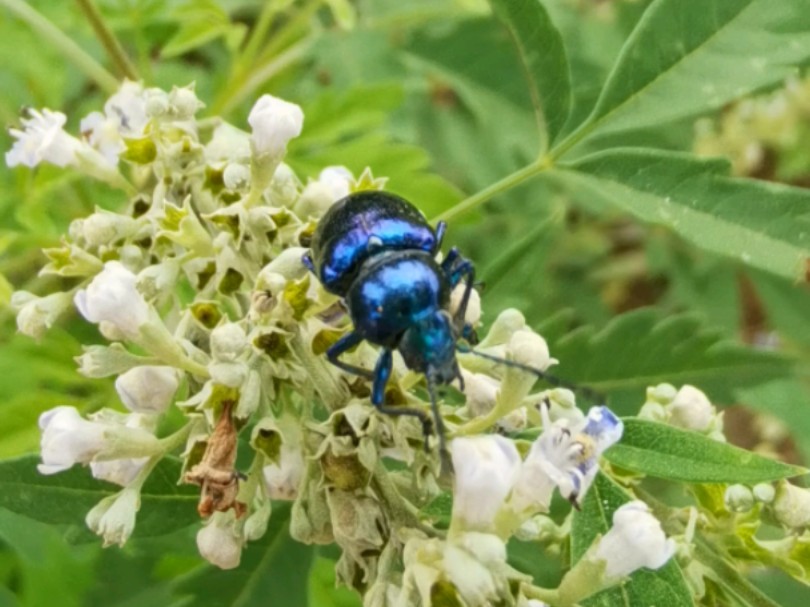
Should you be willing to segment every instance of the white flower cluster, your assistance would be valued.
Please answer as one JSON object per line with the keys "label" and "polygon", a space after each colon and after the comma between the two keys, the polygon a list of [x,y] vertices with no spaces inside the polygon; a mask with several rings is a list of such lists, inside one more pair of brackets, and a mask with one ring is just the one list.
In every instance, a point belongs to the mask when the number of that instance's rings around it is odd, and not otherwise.
{"label": "white flower cluster", "polygon": [[[201,556],[222,569],[238,567],[245,544],[263,536],[275,500],[293,501],[290,534],[304,543],[337,543],[343,551],[336,574],[348,586],[363,580],[367,605],[428,605],[437,588],[469,605],[542,603],[514,589],[530,581],[507,565],[505,542],[548,510],[555,490],[578,509],[599,470],[601,454],[621,438],[623,423],[603,405],[582,414],[570,389],[534,390],[538,374],[556,363],[547,345],[515,309],[500,313],[474,352],[458,355],[466,401],[462,407],[438,403],[451,440],[453,508],[447,538],[418,516],[414,503],[427,503],[449,484],[438,453],[424,453],[421,424],[411,417],[378,415],[368,404],[368,383],[329,365],[322,353],[348,329],[338,301],[309,276],[302,260],[320,216],[337,200],[358,189],[381,188],[385,182],[366,171],[356,179],[346,167],[327,167],[305,184],[283,160],[289,143],[303,131],[303,112],[294,104],[265,94],[248,116],[249,133],[225,122],[199,124],[194,115],[202,106],[191,86],[165,92],[126,81],[103,107],[82,120],[80,138],[66,133],[64,114],[30,111],[6,156],[7,164],[34,167],[43,161],[75,169],[125,191],[121,213],[100,210],[74,222],[61,246],[46,251],[50,263],[41,272],[73,279],[73,289],[40,297],[22,291],[14,295],[19,330],[38,339],[72,306],[111,343],[87,347],[77,361],[80,373],[93,378],[113,378],[121,405],[85,416],[73,407],[57,407],[40,415],[42,474],[53,474],[84,463],[94,477],[122,486],[120,492],[101,501],[87,514],[86,523],[109,544],[123,545],[134,532],[142,485],[164,455],[183,451],[182,482],[199,485],[201,526],[196,540]],[[632,567],[660,567],[672,551],[635,506],[642,532],[636,544],[617,544],[632,516],[621,515],[594,554],[610,578],[628,575],[626,551],[636,552]],[[402,361],[396,358],[387,396],[395,402],[430,409]],[[700,398],[684,391],[662,405],[673,423],[694,419]],[[348,363],[370,369],[378,353],[365,342],[345,356]],[[252,449],[253,461],[245,471],[235,468],[240,437]],[[481,302],[474,292],[465,319],[473,326],[480,325]],[[156,432],[173,423],[175,432],[159,436]],[[534,441],[509,437],[516,432],[534,436]],[[461,301],[458,290],[452,296],[451,309]],[[384,460],[400,460],[389,469]]]}

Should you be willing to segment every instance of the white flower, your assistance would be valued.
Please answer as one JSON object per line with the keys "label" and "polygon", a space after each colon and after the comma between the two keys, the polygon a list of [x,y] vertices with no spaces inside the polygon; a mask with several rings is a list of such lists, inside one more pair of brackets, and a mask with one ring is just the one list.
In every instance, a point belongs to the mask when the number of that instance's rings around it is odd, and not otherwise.
{"label": "white flower", "polygon": [[136,287],[136,276],[119,262],[111,261],[106,263],[103,270],[95,277],[86,290],[82,289],[75,296],[75,304],[80,313],[90,322],[98,323],[105,321],[112,324],[129,337],[138,337],[140,327],[147,322],[149,315],[149,306]]}
{"label": "white flower", "polygon": [[211,139],[205,147],[204,152],[205,158],[210,162],[224,161],[230,163],[242,163],[248,161],[250,157],[250,138],[248,133],[231,125],[224,121],[214,129]]}
{"label": "white flower", "polygon": [[459,524],[465,529],[487,531],[492,527],[494,519],[510,491],[520,469],[520,456],[512,441],[498,435],[489,435],[469,438],[458,438],[452,441],[451,448],[453,466],[455,471],[452,519],[454,525]]}
{"label": "white flower", "polygon": [[797,529],[810,526],[810,490],[798,487],[786,481],[778,483],[772,506],[775,517],[779,522],[787,527]]}
{"label": "white flower", "polygon": [[709,427],[716,413],[715,409],[702,391],[690,385],[684,385],[677,393],[672,401],[667,405],[672,425],[691,430],[704,431]]}
{"label": "white flower", "polygon": [[129,217],[103,210],[97,210],[95,213],[82,220],[80,226],[80,232],[89,245],[98,247],[104,245],[110,244],[119,239],[131,235],[137,227],[136,221]]}
{"label": "white flower", "polygon": [[233,361],[244,351],[247,346],[247,338],[244,330],[238,323],[227,323],[213,329],[210,337],[211,351],[212,357],[218,361]]}
{"label": "white flower", "polygon": [[302,218],[311,217],[320,217],[337,201],[350,193],[350,185],[354,178],[352,174],[345,166],[330,166],[321,171],[317,180],[311,181],[307,184],[294,206],[295,213]]}
{"label": "white flower", "polygon": [[129,410],[138,413],[153,413],[157,414],[165,412],[171,404],[179,383],[178,373],[174,368],[166,366],[152,366],[146,365],[133,368],[119,376],[115,383],[115,387],[122,402]]}
{"label": "white flower", "polygon": [[300,448],[285,442],[281,446],[278,463],[271,463],[263,468],[263,476],[268,495],[271,499],[280,500],[295,500],[298,494],[298,489],[305,470],[305,462]]}
{"label": "white flower", "polygon": [[57,292],[40,298],[24,291],[19,291],[12,294],[11,305],[18,309],[17,316],[17,327],[19,332],[37,339],[41,338],[47,329],[51,328],[62,313],[70,304],[71,300],[71,293]]}
{"label": "white flower", "polygon": [[482,416],[492,410],[495,405],[496,396],[500,386],[499,381],[485,374],[479,373],[473,373],[462,368],[461,371],[464,383],[464,393],[466,397],[466,405],[471,415],[478,416]]}
{"label": "white flower", "polygon": [[740,484],[735,484],[727,487],[724,496],[724,504],[727,511],[735,513],[740,513],[749,512],[753,507],[755,502],[753,492],[747,487]]}
{"label": "white flower", "polygon": [[138,489],[128,488],[115,495],[105,498],[89,511],[85,520],[89,528],[95,533],[103,537],[105,547],[116,544],[122,547],[134,531],[136,514],[140,506],[140,497]]}
{"label": "white flower", "polygon": [[16,139],[11,150],[7,152],[5,156],[6,164],[10,167],[24,165],[32,168],[44,161],[60,167],[77,164],[77,153],[82,149],[82,142],[66,133],[63,128],[67,119],[63,113],[51,111],[47,109],[40,111],[28,109],[28,119],[22,118],[23,130],[10,128],[9,133]]}
{"label": "white flower", "polygon": [[654,569],[660,568],[673,556],[676,547],[674,541],[666,537],[658,521],[652,514],[644,502],[636,500],[624,504],[615,511],[613,517],[613,526],[599,541],[593,553],[589,558],[593,560],[604,560],[606,564],[605,575],[607,579],[620,579],[643,567]]}
{"label": "white flower", "polygon": [[243,539],[235,527],[235,520],[233,510],[226,512],[215,512],[198,533],[196,538],[198,549],[202,557],[221,569],[233,569],[239,565],[241,558]]}
{"label": "white flower", "polygon": [[250,170],[247,165],[239,163],[229,163],[223,171],[222,179],[224,184],[227,189],[235,190],[246,187],[250,184]]}
{"label": "white flower", "polygon": [[159,448],[159,442],[150,432],[138,427],[129,427],[125,426],[126,416],[121,416],[121,421],[89,421],[83,418],[74,407],[60,406],[42,413],[39,419],[39,426],[42,432],[41,445],[42,464],[37,467],[40,473],[48,475],[63,471],[78,463],[88,463],[96,459],[105,460],[139,457],[153,453]]}
{"label": "white flower", "polygon": [[623,431],[623,423],[606,407],[593,407],[585,418],[569,428],[569,420],[561,419],[552,423],[545,408],[541,410],[544,426],[543,432],[533,444],[529,454],[523,464],[511,498],[512,507],[519,512],[528,511],[547,511],[555,487],[559,488],[561,495],[576,504],[581,500],[597,473],[599,458],[604,451],[620,439]]}
{"label": "white flower", "polygon": [[252,128],[251,140],[255,153],[260,156],[265,155],[280,158],[285,153],[288,142],[299,135],[302,129],[304,116],[300,106],[270,95],[262,95],[254,105],[248,117],[248,122]]}
{"label": "white flower", "polygon": [[98,480],[102,480],[125,487],[131,483],[141,471],[149,459],[147,456],[140,458],[131,458],[103,461],[90,461],[91,475]]}
{"label": "white flower", "polygon": [[184,87],[173,87],[169,95],[168,99],[171,111],[176,118],[180,120],[188,120],[194,117],[197,111],[205,107],[204,103],[200,101],[196,95],[194,88],[194,83]]}
{"label": "white flower", "polygon": [[[518,329],[512,334],[506,347],[507,358],[519,364],[535,368],[542,371],[559,361],[550,357],[546,341],[539,335],[528,329]],[[522,400],[527,396],[538,379],[536,374],[508,365],[505,370],[498,401],[508,408],[517,407]]]}

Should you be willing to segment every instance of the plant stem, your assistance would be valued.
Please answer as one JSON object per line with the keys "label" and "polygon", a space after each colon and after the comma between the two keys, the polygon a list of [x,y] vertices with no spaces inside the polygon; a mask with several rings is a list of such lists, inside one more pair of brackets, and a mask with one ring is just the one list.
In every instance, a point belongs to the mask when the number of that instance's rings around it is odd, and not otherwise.
{"label": "plant stem", "polygon": [[92,0],[76,0],[78,4],[113,63],[122,77],[135,81],[139,79],[136,69],[117,38],[109,28]]}
{"label": "plant stem", "polygon": [[22,0],[0,0],[0,3],[25,22],[37,33],[57,49],[66,59],[74,64],[87,76],[94,81],[106,92],[112,94],[119,88],[119,81],[98,62],[44,16]]}
{"label": "plant stem", "polygon": [[433,222],[444,220],[448,221],[479,206],[493,197],[520,184],[539,173],[549,169],[552,165],[548,157],[544,156],[532,163],[508,175],[502,179],[455,205],[434,218]]}

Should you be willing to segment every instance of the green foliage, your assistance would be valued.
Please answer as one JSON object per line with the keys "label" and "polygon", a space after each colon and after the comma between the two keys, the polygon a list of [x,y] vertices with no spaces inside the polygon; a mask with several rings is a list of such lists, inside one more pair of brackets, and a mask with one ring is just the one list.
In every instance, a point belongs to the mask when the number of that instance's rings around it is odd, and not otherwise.
{"label": "green foliage", "polygon": [[[594,387],[622,414],[636,414],[648,387],[662,382],[698,385],[719,406],[738,403],[781,420],[805,461],[810,454],[810,326],[807,266],[810,255],[810,193],[795,184],[810,184],[810,158],[794,155],[773,174],[791,175],[792,185],[730,174],[727,160],[699,158],[692,151],[694,118],[716,119],[727,105],[773,89],[810,63],[810,15],[805,0],[667,0],[591,3],[572,0],[493,0],[491,7],[476,1],[286,2],[98,2],[102,17],[149,85],[183,85],[195,79],[200,97],[211,100],[209,114],[243,117],[256,96],[268,91],[300,102],[307,116],[303,135],[290,146],[293,169],[312,178],[327,164],[345,165],[357,175],[367,166],[431,217],[456,210],[465,194],[473,195],[468,214],[452,218],[448,239],[477,263],[487,321],[507,306],[518,306],[548,339],[558,375]],[[289,539],[287,508],[275,504],[268,534],[248,547],[239,570],[221,572],[200,564],[189,528],[180,541],[168,533],[198,523],[196,488],[178,484],[180,463],[164,459],[146,483],[132,550],[101,553],[82,522],[89,508],[118,488],[92,480],[83,468],[48,477],[35,472],[39,438],[36,420],[42,411],[64,403],[88,412],[117,402],[110,382],[79,377],[71,358],[80,354],[72,316],[39,343],[14,334],[12,313],[0,308],[0,388],[3,394],[0,446],[0,461],[0,571],[9,588],[0,590],[0,604],[41,605],[59,597],[62,604],[154,605],[264,605],[270,599],[285,605],[358,605],[354,595],[334,590],[334,560]],[[98,207],[120,209],[123,199],[106,189],[45,166],[33,172],[0,172],[0,306],[8,303],[12,288],[46,292],[50,287],[35,275],[44,258],[32,251],[56,244],[72,220]],[[800,474],[803,470],[669,427],[627,418],[624,440],[605,455],[615,467],[680,483],[757,483]],[[0,55],[15,58],[1,74],[0,118],[14,125],[21,105],[61,109],[76,133],[80,118],[103,104],[105,93],[87,72],[0,4]],[[585,605],[692,605],[692,597],[674,560],[661,570],[636,572],[628,583],[587,600]],[[572,522],[571,558],[576,563],[630,495],[601,473]],[[30,2],[106,71],[115,66],[75,4]],[[719,571],[719,581],[708,589],[716,604],[774,604],[704,554],[700,560]],[[511,563],[548,583],[557,581],[537,556],[536,542],[510,546]],[[447,493],[423,513],[448,516]],[[755,346],[758,338],[778,336],[776,353]],[[122,581],[116,593],[101,583],[110,570]],[[779,601],[806,604],[804,586]],[[12,140],[3,132],[0,147],[7,150]]]}
{"label": "green foliage", "polygon": [[629,418],[624,420],[624,432],[621,443],[616,445],[606,452],[605,457],[612,463],[624,469],[663,479],[693,483],[714,483],[718,482],[755,484],[805,474],[807,470],[779,462],[727,444],[718,442],[696,433],[642,420]]}

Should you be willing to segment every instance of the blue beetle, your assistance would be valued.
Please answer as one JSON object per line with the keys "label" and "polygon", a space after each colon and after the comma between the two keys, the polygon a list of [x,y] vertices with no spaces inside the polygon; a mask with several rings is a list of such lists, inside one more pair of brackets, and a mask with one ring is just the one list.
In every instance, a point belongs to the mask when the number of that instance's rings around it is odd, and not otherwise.
{"label": "blue beetle", "polygon": [[[327,358],[339,368],[372,380],[371,402],[382,412],[395,415],[410,415],[421,419],[426,436],[431,430],[430,418],[420,409],[384,405],[385,388],[391,373],[393,350],[399,350],[408,368],[426,375],[439,440],[443,443],[443,426],[435,404],[434,386],[462,380],[455,355],[457,342],[461,337],[470,338],[475,334],[463,320],[474,282],[474,266],[453,248],[440,264],[435,260],[447,225],[441,221],[434,230],[414,206],[399,196],[384,191],[362,191],[351,194],[336,202],[322,217],[313,235],[310,252],[304,255],[303,262],[317,277],[327,291],[339,296],[345,301],[354,328],[328,349]],[[373,372],[342,361],[341,355],[365,340],[383,348]],[[452,316],[448,310],[451,290],[463,280],[467,282],[460,305]]]}

